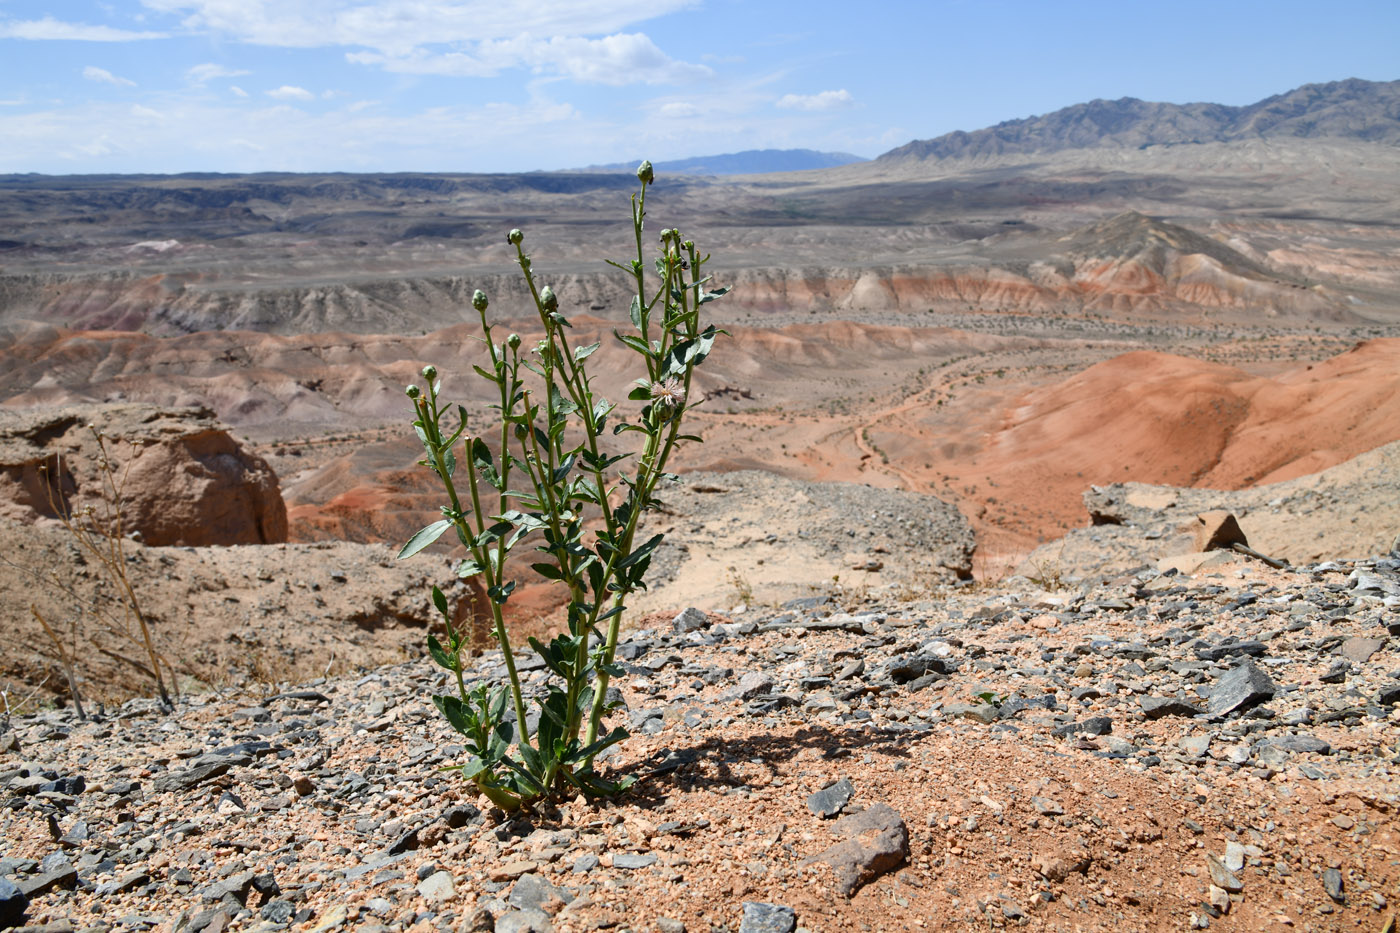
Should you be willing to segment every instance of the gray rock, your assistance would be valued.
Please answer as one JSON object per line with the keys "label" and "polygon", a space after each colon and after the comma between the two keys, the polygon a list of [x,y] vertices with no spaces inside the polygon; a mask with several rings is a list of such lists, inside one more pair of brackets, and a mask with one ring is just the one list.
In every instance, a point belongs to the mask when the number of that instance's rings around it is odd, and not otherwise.
{"label": "gray rock", "polygon": [[543,909],[545,905],[555,900],[561,901],[567,904],[573,900],[573,894],[567,890],[552,884],[536,873],[530,873],[522,876],[517,880],[507,900],[512,907],[519,909]]}
{"label": "gray rock", "polygon": [[825,819],[837,816],[850,800],[853,794],[853,787],[849,779],[843,778],[838,781],[810,795],[806,802],[809,809],[813,814]]}
{"label": "gray rock", "polygon": [[265,708],[261,707],[247,707],[234,710],[231,715],[232,719],[237,720],[246,720],[257,723],[265,723],[271,721],[271,712]]}
{"label": "gray rock", "polygon": [[835,871],[838,892],[849,898],[862,886],[902,864],[909,854],[908,832],[904,822],[897,812],[886,804],[876,804],[865,810],[842,818],[831,826],[832,832],[840,841],[805,863],[824,862]]}
{"label": "gray rock", "polygon": [[271,923],[288,923],[291,919],[295,912],[295,907],[290,901],[279,899],[274,899],[263,905],[259,912],[260,918]]}
{"label": "gray rock", "polygon": [[1393,706],[1400,702],[1400,684],[1384,687],[1378,692],[1376,703],[1380,706]]}
{"label": "gray rock", "polygon": [[836,674],[834,679],[837,681],[843,681],[861,675],[865,670],[865,664],[864,660],[859,658],[845,664]]}
{"label": "gray rock", "polygon": [[152,782],[153,789],[157,792],[180,792],[187,791],[203,783],[228,772],[231,767],[251,764],[252,755],[240,755],[222,756],[203,761],[186,770],[157,775]]}
{"label": "gray rock", "polygon": [[747,700],[771,692],[776,682],[772,677],[765,673],[750,671],[741,676],[737,685],[725,691],[720,695],[720,699],[724,701]]}
{"label": "gray rock", "polygon": [[0,928],[7,928],[19,926],[23,923],[24,915],[30,899],[9,879],[0,878]]}
{"label": "gray rock", "polygon": [[1155,720],[1171,716],[1194,716],[1202,712],[1197,706],[1181,698],[1175,697],[1139,697],[1139,703],[1144,714],[1149,720]]}
{"label": "gray rock", "polygon": [[1250,659],[1246,658],[1243,662],[1223,675],[1208,692],[1208,710],[1212,715],[1221,716],[1253,707],[1272,698],[1276,692],[1276,687],[1271,678]]}
{"label": "gray rock", "polygon": [[1340,658],[1333,661],[1327,670],[1318,679],[1323,683],[1341,683],[1345,681],[1346,677],[1352,670],[1352,665],[1350,661],[1344,658]]}
{"label": "gray rock", "polygon": [[796,914],[790,907],[762,902],[743,902],[739,933],[793,933],[796,927]]}
{"label": "gray rock", "polygon": [[686,928],[684,922],[668,917],[659,917],[656,922],[658,933],[686,933]]}
{"label": "gray rock", "polygon": [[597,868],[599,864],[598,856],[588,853],[578,857],[574,862],[571,868],[572,874],[585,874]]}
{"label": "gray rock", "polygon": [[626,870],[637,870],[651,866],[657,862],[657,856],[649,853],[642,854],[623,853],[613,856],[613,867]]}
{"label": "gray rock", "polygon": [[443,870],[434,873],[417,885],[417,890],[422,897],[431,903],[442,901],[455,895],[456,891],[453,877],[450,872]]}
{"label": "gray rock", "polygon": [[1031,796],[1031,803],[1041,815],[1048,816],[1054,816],[1063,815],[1064,811],[1062,806],[1053,800],[1047,798],[1036,796]]}
{"label": "gray rock", "polygon": [[711,621],[706,613],[694,607],[689,607],[675,617],[672,622],[673,629],[676,633],[683,634],[706,629],[710,627]]}
{"label": "gray rock", "polygon": [[915,655],[891,660],[885,667],[884,675],[897,684],[903,684],[928,674],[947,674],[947,668],[943,659],[933,655]]}
{"label": "gray rock", "polygon": [[972,719],[987,724],[994,722],[1000,716],[997,707],[989,703],[978,703],[974,704],[951,704],[944,707],[943,712],[945,717],[955,717]]}
{"label": "gray rock", "polygon": [[1220,644],[1196,649],[1196,655],[1200,660],[1215,661],[1244,655],[1257,657],[1263,655],[1266,651],[1266,646],[1261,642],[1249,640],[1244,641],[1224,642]]}
{"label": "gray rock", "polygon": [[1256,743],[1255,749],[1272,748],[1278,749],[1291,753],[1312,753],[1330,756],[1332,748],[1328,742],[1310,735],[1300,734],[1285,734],[1265,738]]}
{"label": "gray rock", "polygon": [[1344,882],[1340,870],[1333,868],[1327,868],[1323,874],[1323,883],[1324,889],[1329,898],[1338,904],[1345,904]]}
{"label": "gray rock", "polygon": [[1230,893],[1237,893],[1242,891],[1243,885],[1234,873],[1230,871],[1220,859],[1213,854],[1207,853],[1206,858],[1208,870],[1212,883]]}
{"label": "gray rock", "polygon": [[552,921],[548,914],[536,909],[506,911],[496,918],[494,927],[495,933],[552,933]]}
{"label": "gray rock", "polygon": [[1385,639],[1381,638],[1356,636],[1347,638],[1340,646],[1340,653],[1343,658],[1359,665],[1367,662],[1371,656],[1384,647]]}
{"label": "gray rock", "polygon": [[78,881],[78,872],[72,865],[62,867],[25,878],[18,883],[19,888],[26,897],[32,899],[43,895],[56,888],[64,888],[70,890],[76,888]]}

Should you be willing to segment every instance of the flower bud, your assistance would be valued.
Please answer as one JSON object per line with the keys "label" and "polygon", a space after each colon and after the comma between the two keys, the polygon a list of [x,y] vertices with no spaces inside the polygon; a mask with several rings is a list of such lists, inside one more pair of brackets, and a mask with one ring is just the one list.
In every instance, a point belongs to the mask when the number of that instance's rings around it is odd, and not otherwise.
{"label": "flower bud", "polygon": [[520,347],[522,340],[521,336],[517,333],[513,333],[509,335],[507,343],[511,350],[516,350]]}
{"label": "flower bud", "polygon": [[407,397],[414,400],[418,399],[421,391],[417,385],[408,385],[405,390],[405,393]]}
{"label": "flower bud", "polygon": [[422,369],[422,376],[430,382],[435,381],[438,373],[434,365],[429,364]]}
{"label": "flower bud", "polygon": [[472,299],[472,306],[479,312],[484,312],[488,306],[488,297],[484,291],[478,289],[473,292]]}
{"label": "flower bud", "polygon": [[682,246],[685,250],[690,251],[694,249],[694,242],[690,240],[685,240],[682,244]]}
{"label": "flower bud", "polygon": [[666,242],[674,233],[673,229],[669,228],[665,228],[660,233],[659,238],[662,243]]}
{"label": "flower bud", "polygon": [[644,184],[651,184],[654,180],[654,173],[652,163],[648,160],[643,160],[638,167],[636,171],[636,177]]}
{"label": "flower bud", "polygon": [[553,289],[549,286],[545,286],[540,293],[540,301],[543,308],[547,311],[556,311],[558,306],[558,301]]}
{"label": "flower bud", "polygon": [[508,232],[507,241],[512,245],[519,245],[523,240],[523,233],[520,229],[516,228]]}

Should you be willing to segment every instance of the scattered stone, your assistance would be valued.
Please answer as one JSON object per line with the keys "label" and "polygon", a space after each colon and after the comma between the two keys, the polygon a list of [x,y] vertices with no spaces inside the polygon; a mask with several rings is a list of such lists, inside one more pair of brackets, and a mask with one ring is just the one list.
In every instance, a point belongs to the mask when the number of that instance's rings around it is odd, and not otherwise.
{"label": "scattered stone", "polygon": [[526,909],[524,910],[509,910],[496,918],[494,929],[495,933],[551,933],[554,925],[549,915],[539,909]]}
{"label": "scattered stone", "polygon": [[1155,720],[1171,716],[1195,716],[1201,712],[1200,708],[1183,699],[1175,697],[1140,697],[1139,703],[1144,715],[1150,720]]}
{"label": "scattered stone", "polygon": [[1344,905],[1346,901],[1343,877],[1341,871],[1335,868],[1328,868],[1323,873],[1323,881],[1324,891],[1331,900],[1340,905]]}
{"label": "scattered stone", "polygon": [[556,907],[573,901],[573,895],[565,889],[552,884],[538,874],[532,873],[523,876],[517,880],[508,898],[508,903],[513,907],[519,909],[537,909],[552,914],[551,906]]}
{"label": "scattered stone", "polygon": [[1230,871],[1218,857],[1208,852],[1205,856],[1210,877],[1212,883],[1229,893],[1237,893],[1243,890],[1243,884],[1234,873]]}
{"label": "scattered stone", "polygon": [[1031,804],[1036,808],[1037,812],[1044,816],[1058,816],[1064,814],[1063,807],[1055,801],[1048,798],[1037,796],[1031,796]]}
{"label": "scattered stone", "polygon": [[703,630],[710,627],[711,621],[706,613],[694,607],[690,607],[681,612],[672,620],[672,628],[676,633],[683,634]]}
{"label": "scattered stone", "polygon": [[1343,658],[1358,665],[1364,665],[1377,652],[1385,646],[1386,641],[1382,638],[1353,636],[1342,642],[1339,650]]}
{"label": "scattered stone", "polygon": [[613,867],[626,870],[636,870],[649,867],[657,862],[657,856],[649,853],[643,854],[621,853],[613,857]]}
{"label": "scattered stone", "polygon": [[851,782],[845,777],[836,782],[810,795],[807,799],[807,806],[813,814],[824,819],[831,818],[839,814],[852,797],[854,791]]}
{"label": "scattered stone", "polygon": [[0,929],[18,926],[22,924],[29,902],[28,898],[14,883],[7,879],[0,878]]}
{"label": "scattered stone", "polygon": [[865,884],[902,864],[909,854],[908,833],[903,820],[897,812],[885,804],[876,804],[863,811],[844,817],[831,826],[833,835],[842,840],[806,863],[821,862],[830,865],[836,875],[837,889],[843,896],[849,897]]}
{"label": "scattered stone", "polygon": [[435,872],[417,885],[417,890],[422,897],[431,903],[443,901],[455,896],[456,892],[453,876],[450,872],[443,870]]}
{"label": "scattered stone", "polygon": [[1276,692],[1276,686],[1269,676],[1247,657],[1236,667],[1225,673],[1208,693],[1208,711],[1215,716],[1224,716],[1233,712],[1246,710],[1273,698]]}
{"label": "scattered stone", "polygon": [[1223,510],[1213,510],[1198,515],[1195,531],[1195,551],[1202,552],[1219,549],[1228,549],[1235,544],[1248,546],[1248,542],[1233,513]]}
{"label": "scattered stone", "polygon": [[792,908],[764,902],[743,902],[739,933],[792,933],[796,928],[796,915]]}

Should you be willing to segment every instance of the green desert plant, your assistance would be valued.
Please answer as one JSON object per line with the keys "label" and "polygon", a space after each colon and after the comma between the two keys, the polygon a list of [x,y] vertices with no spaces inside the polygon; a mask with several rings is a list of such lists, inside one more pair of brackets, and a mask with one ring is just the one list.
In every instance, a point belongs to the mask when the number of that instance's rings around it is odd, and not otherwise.
{"label": "green desert plant", "polygon": [[[596,754],[628,736],[621,727],[602,732],[609,680],[620,672],[613,660],[628,596],[641,588],[662,534],[641,537],[641,519],[659,504],[654,494],[676,445],[701,438],[681,431],[685,415],[700,402],[693,397],[692,377],[722,331],[702,323],[701,309],[728,289],[707,290],[703,267],[709,258],[675,228],[660,231],[659,252],[648,264],[643,237],[646,195],[653,178],[652,165],[644,161],[637,172],[641,190],[631,199],[636,258],[614,265],[632,278],[631,331],[613,334],[637,359],[639,377],[627,398],[641,407],[628,413],[595,392],[586,363],[602,344],[575,344],[552,287],[539,285],[518,229],[508,234],[545,336],[525,353],[518,333],[497,343],[486,315],[489,300],[481,290],[473,294],[489,360],[475,372],[493,386],[492,424],[479,434],[469,429],[466,409],[456,405],[454,429],[435,367],[424,367],[425,387],[409,386],[426,464],[440,480],[448,498],[442,518],[413,535],[398,556],[407,559],[451,529],[469,554],[457,568],[458,577],[479,577],[488,596],[495,636],[504,654],[508,685],[466,684],[462,654],[469,640],[453,624],[447,601],[437,586],[431,594],[446,626],[446,643],[431,635],[428,645],[433,661],[455,675],[456,693],[434,697],[451,726],[466,738],[467,761],[459,770],[496,804],[507,811],[575,789],[589,796],[618,794],[630,781],[605,781],[593,768]],[[544,642],[528,639],[550,672],[533,735],[503,611],[519,581],[508,558],[517,547],[529,543],[545,558],[530,565],[538,575],[568,588],[567,633]],[[633,452],[615,453],[609,437],[635,440]]]}

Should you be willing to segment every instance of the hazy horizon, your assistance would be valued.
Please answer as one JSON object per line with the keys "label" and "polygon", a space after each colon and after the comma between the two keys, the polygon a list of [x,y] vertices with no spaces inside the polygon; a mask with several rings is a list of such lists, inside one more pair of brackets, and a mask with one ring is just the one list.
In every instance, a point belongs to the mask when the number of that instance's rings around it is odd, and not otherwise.
{"label": "hazy horizon", "polygon": [[245,0],[80,0],[55,8],[38,0],[0,1],[0,172],[57,174],[297,171],[532,171],[624,162],[643,156],[662,161],[756,149],[809,149],[873,157],[905,143],[1047,112],[1097,98],[1247,104],[1303,85],[1351,78],[1394,80],[1400,6],[1352,0],[1320,9],[1306,3],[1179,4],[1164,19],[1156,10],[1098,2],[1055,7],[1029,2],[887,4],[873,16],[851,17],[849,5],[832,3],[743,4],[734,0],[597,0],[538,4],[529,20],[513,5],[437,0]]}

